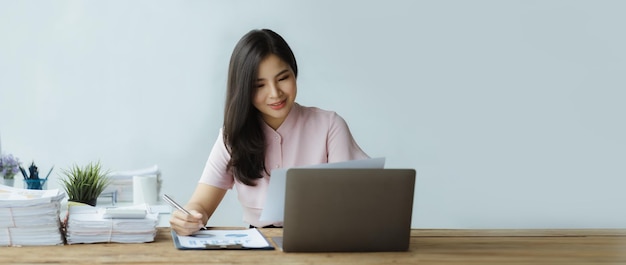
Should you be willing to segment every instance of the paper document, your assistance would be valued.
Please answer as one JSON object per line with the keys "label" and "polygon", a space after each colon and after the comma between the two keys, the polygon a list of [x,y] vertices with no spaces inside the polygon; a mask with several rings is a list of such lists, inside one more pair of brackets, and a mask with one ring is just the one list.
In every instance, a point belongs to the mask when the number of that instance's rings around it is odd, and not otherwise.
{"label": "paper document", "polygon": [[59,201],[65,197],[65,193],[62,192],[57,189],[47,190],[39,190],[23,189],[0,185],[0,207],[21,207],[37,205],[44,203],[48,203],[54,201]]}
{"label": "paper document", "polygon": [[124,202],[133,202],[134,196],[134,191],[133,176],[141,176],[156,175],[157,179],[157,185],[156,190],[157,194],[160,194],[162,183],[162,175],[158,165],[154,165],[150,167],[132,170],[122,171],[116,171],[112,172],[107,175],[111,180],[111,183],[107,186],[103,192],[103,194],[108,194],[116,191],[116,197],[117,201]]}
{"label": "paper document", "polygon": [[[156,234],[156,226],[158,222],[158,214],[154,213],[147,213],[144,218],[112,218],[105,216],[107,208],[98,208],[88,205],[70,206],[68,212],[68,218],[66,224],[66,238],[68,244],[113,242],[122,243],[141,243],[154,241]],[[142,209],[147,212],[146,204],[116,209]]]}
{"label": "paper document", "polygon": [[[279,168],[271,171],[271,175],[267,193],[267,197],[265,203],[262,213],[260,217],[260,221],[265,221],[282,222],[284,218],[285,191],[286,181],[286,173],[289,168]],[[329,163],[299,167],[297,168],[384,168],[385,158],[381,157],[382,158],[373,158],[369,159],[345,161],[346,162]]]}
{"label": "paper document", "polygon": [[0,246],[29,246],[52,245],[63,245],[63,236],[61,232],[60,213],[61,200],[65,197],[65,193],[56,190],[33,190],[16,188],[0,185]]}
{"label": "paper document", "polygon": [[172,229],[172,237],[177,248],[180,249],[274,249],[272,246],[257,229],[251,228],[253,229],[237,230],[201,230],[189,236],[178,236]]}

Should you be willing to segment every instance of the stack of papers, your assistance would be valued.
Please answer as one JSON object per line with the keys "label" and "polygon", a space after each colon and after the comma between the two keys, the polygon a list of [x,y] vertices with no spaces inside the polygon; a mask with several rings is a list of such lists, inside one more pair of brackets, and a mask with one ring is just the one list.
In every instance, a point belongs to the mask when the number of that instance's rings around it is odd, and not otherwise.
{"label": "stack of papers", "polygon": [[[144,204],[135,206],[115,208],[117,214],[122,213],[126,213],[122,217],[133,217],[131,218],[111,218],[112,211],[107,212],[107,208],[98,208],[87,205],[69,206],[68,211],[68,217],[66,221],[66,238],[68,244],[93,243],[105,243],[109,242],[124,243],[141,243],[154,241],[156,234],[156,226],[158,222],[158,213],[149,213],[147,205]],[[147,213],[141,218],[136,218],[137,214],[131,214],[135,210],[140,209]]]}
{"label": "stack of papers", "polygon": [[33,246],[42,245],[60,245],[64,244],[64,239],[60,219],[60,201],[65,197],[65,193],[56,190],[37,190],[21,189],[0,185],[0,246],[22,246],[29,245]]}
{"label": "stack of papers", "polygon": [[160,194],[161,187],[162,181],[161,173],[157,165],[154,166],[142,169],[133,170],[125,171],[120,171],[112,172],[107,175],[111,179],[111,183],[107,187],[102,193],[104,194],[108,194],[115,191],[117,193],[116,197],[117,201],[124,202],[133,202],[133,176],[157,175],[157,194]]}

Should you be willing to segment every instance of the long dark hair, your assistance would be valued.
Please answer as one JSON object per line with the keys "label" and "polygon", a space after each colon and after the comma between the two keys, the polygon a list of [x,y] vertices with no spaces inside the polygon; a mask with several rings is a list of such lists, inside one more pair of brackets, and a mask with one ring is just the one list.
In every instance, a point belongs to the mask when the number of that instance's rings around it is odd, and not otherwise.
{"label": "long dark hair", "polygon": [[256,81],[258,77],[258,67],[261,61],[269,55],[274,54],[289,65],[297,78],[297,64],[292,51],[284,39],[272,30],[266,29],[260,30],[252,30],[242,37],[235,47],[231,56],[228,74],[227,90],[224,115],[223,140],[231,156],[227,169],[232,171],[235,178],[246,185],[255,186],[256,180],[263,177],[263,172],[267,172],[265,165],[265,155],[266,145],[262,125],[262,119],[259,111],[254,107],[252,102],[256,91]]}

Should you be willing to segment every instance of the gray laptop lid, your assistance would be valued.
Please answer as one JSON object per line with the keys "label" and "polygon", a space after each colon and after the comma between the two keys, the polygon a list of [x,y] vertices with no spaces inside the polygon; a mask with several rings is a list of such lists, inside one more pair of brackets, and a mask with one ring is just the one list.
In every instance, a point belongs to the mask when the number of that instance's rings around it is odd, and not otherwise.
{"label": "gray laptop lid", "polygon": [[282,246],[284,252],[338,252],[391,251],[407,251],[409,246],[415,179],[415,169],[316,169],[294,168],[287,171],[286,180],[283,239]]}

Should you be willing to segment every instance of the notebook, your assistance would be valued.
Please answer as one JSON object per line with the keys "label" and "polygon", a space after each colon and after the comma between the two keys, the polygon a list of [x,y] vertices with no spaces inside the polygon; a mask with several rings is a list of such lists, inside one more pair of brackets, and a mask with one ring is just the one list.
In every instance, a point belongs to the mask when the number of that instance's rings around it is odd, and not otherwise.
{"label": "notebook", "polygon": [[292,168],[287,171],[283,231],[282,244],[283,252],[361,252],[384,251],[408,251],[410,236],[415,180],[415,169],[339,169],[317,168]]}

